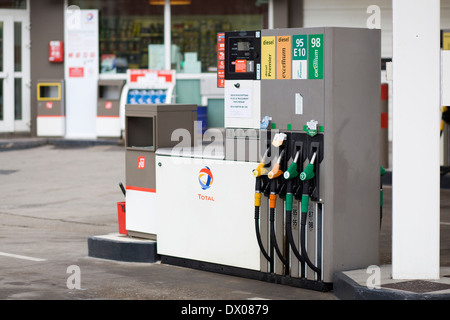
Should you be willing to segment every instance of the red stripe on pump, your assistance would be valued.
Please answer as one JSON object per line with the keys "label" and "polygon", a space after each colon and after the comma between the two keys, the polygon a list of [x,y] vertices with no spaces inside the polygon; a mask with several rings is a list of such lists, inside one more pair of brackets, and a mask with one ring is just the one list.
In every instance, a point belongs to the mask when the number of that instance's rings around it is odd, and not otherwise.
{"label": "red stripe on pump", "polygon": [[384,112],[382,112],[381,115],[381,128],[383,129],[387,129],[388,127],[388,113]]}
{"label": "red stripe on pump", "polygon": [[388,84],[381,84],[381,100],[385,101],[388,100]]}
{"label": "red stripe on pump", "polygon": [[156,193],[156,189],[146,188],[131,186],[126,186],[126,190],[130,190],[139,191],[147,192]]}

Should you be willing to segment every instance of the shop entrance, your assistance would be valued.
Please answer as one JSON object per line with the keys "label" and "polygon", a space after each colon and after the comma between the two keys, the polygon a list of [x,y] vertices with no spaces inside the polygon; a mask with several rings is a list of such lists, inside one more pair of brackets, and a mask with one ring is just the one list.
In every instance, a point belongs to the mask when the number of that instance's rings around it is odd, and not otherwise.
{"label": "shop entrance", "polygon": [[30,31],[29,10],[13,10],[6,9],[0,11],[0,133],[30,132],[30,89],[31,85],[30,80]]}

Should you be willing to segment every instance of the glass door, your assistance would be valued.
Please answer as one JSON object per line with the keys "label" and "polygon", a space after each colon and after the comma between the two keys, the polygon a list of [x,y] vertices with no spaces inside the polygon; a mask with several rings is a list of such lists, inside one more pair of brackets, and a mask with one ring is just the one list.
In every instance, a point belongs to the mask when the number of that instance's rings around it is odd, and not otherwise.
{"label": "glass door", "polygon": [[11,16],[0,16],[0,132],[14,132],[14,94],[10,94],[14,92],[14,50],[13,46],[14,42],[13,35],[13,20]]}
{"label": "glass door", "polygon": [[[10,13],[17,10],[0,10],[0,133],[11,132],[30,132],[30,126],[30,46],[29,42],[30,36],[28,11],[20,10],[18,15]],[[3,14],[4,11],[9,11],[7,15]]]}

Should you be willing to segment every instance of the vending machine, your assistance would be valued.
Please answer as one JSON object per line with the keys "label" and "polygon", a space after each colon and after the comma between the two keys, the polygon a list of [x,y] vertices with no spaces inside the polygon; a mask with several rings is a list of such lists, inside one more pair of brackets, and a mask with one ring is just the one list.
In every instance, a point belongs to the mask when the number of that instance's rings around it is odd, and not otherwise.
{"label": "vending machine", "polygon": [[142,104],[170,104],[175,103],[175,96],[176,74],[175,70],[160,70],[138,69],[127,69],[127,80],[123,87],[120,97],[120,111],[121,127],[122,133],[125,129],[125,105]]}

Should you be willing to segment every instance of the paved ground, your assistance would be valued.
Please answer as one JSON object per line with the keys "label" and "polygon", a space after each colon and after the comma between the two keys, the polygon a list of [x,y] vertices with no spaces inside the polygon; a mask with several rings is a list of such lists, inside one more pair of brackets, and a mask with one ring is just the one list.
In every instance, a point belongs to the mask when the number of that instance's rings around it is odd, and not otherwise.
{"label": "paved ground", "polygon": [[[283,300],[336,300],[332,292],[324,293],[248,279],[160,264],[119,262],[88,257],[87,240],[90,236],[117,232],[117,219],[116,202],[124,199],[117,183],[124,181],[124,147],[108,145],[66,148],[53,145],[46,145],[35,148],[0,152],[0,300],[38,299],[51,300],[121,299],[232,300],[260,299]],[[441,265],[450,267],[450,190],[441,190]],[[380,264],[390,264],[391,196],[390,187],[385,187],[385,205],[380,244]],[[80,288],[72,288],[74,276],[79,274]]]}
{"label": "paved ground", "polygon": [[[117,232],[117,215],[116,202],[124,200],[118,183],[124,180],[124,148],[116,146],[97,146],[81,148],[62,148],[48,145],[32,149],[0,152],[0,244],[0,299],[213,299],[319,299],[336,299],[332,293],[323,293],[297,288],[161,264],[119,262],[88,257],[87,240],[90,236]],[[81,289],[69,289],[66,282],[75,283],[68,278],[75,274],[69,267],[79,266]],[[31,257],[44,260],[40,261],[26,260]],[[7,256],[3,254],[19,255],[24,257]]]}

